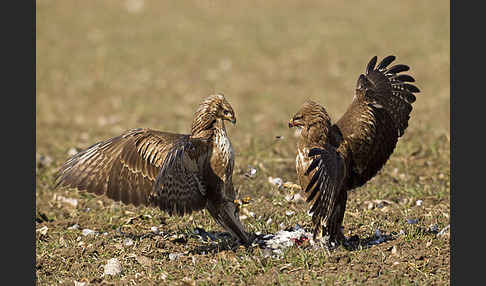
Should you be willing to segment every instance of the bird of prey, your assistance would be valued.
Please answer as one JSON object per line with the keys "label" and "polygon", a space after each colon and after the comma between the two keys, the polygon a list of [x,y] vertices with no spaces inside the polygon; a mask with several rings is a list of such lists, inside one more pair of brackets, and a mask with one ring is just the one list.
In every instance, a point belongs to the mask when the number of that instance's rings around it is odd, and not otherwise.
{"label": "bird of prey", "polygon": [[242,243],[249,243],[249,236],[240,221],[235,189],[232,182],[234,162],[234,152],[225,128],[225,121],[236,123],[235,112],[223,94],[214,94],[203,100],[196,111],[193,118],[191,134],[178,134],[148,129],[131,129],[120,135],[95,144],[71,157],[61,167],[56,176],[56,186],[67,186],[99,195],[104,195],[116,201],[121,201],[126,204],[142,205],[157,207],[171,215],[181,216],[206,208],[215,220],[235,238]]}
{"label": "bird of prey", "polygon": [[347,199],[347,192],[363,185],[373,177],[385,164],[394,150],[398,140],[407,128],[413,103],[416,99],[414,93],[420,92],[417,87],[406,82],[415,82],[414,78],[409,75],[399,73],[410,70],[407,65],[399,64],[387,67],[396,59],[391,55],[386,57],[377,65],[377,56],[373,57],[367,65],[365,73],[359,76],[353,101],[339,120],[333,124],[325,108],[313,101],[307,100],[289,122],[289,128],[297,127],[302,130],[297,146],[296,167],[299,183],[307,195],[306,201],[312,204],[310,211],[314,228],[314,238],[327,238],[329,242],[340,243],[346,240],[341,230]]}

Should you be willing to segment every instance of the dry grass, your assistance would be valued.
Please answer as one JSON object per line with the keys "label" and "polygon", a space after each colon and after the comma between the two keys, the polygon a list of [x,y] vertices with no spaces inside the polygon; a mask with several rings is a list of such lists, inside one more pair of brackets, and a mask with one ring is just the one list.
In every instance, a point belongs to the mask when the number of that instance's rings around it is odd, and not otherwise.
{"label": "dry grass", "polygon": [[[73,283],[77,281],[124,284],[182,283],[184,276],[201,284],[319,284],[323,282],[346,284],[449,284],[450,250],[448,237],[438,238],[427,230],[430,223],[442,228],[449,224],[450,204],[450,164],[449,3],[442,1],[373,1],[347,2],[322,1],[242,1],[235,3],[164,1],[58,1],[36,0],[36,152],[53,158],[51,165],[36,168],[36,211],[49,219],[36,222],[36,228],[49,227],[46,235],[36,234],[37,283],[42,284]],[[385,233],[405,231],[405,236],[367,249],[347,250],[342,247],[331,253],[291,247],[281,259],[265,258],[259,249],[214,249],[190,235],[196,225],[215,231],[222,231],[205,212],[182,218],[172,218],[154,209],[136,208],[67,189],[52,190],[52,176],[72,147],[83,148],[130,128],[145,127],[174,132],[189,132],[193,112],[202,98],[216,91],[225,93],[237,113],[238,125],[229,131],[236,153],[235,185],[240,186],[240,195],[253,198],[248,208],[257,215],[244,221],[250,231],[274,232],[297,223],[310,227],[305,204],[288,203],[284,198],[288,191],[275,189],[267,180],[268,176],[280,177],[286,181],[296,181],[294,162],[296,139],[285,124],[307,97],[324,104],[333,119],[339,118],[352,99],[356,80],[370,58],[376,54],[380,59],[389,54],[397,55],[397,62],[408,64],[420,90],[408,128],[388,163],[376,178],[350,194],[344,222],[346,235],[367,239],[378,229]],[[116,276],[101,277],[105,262],[114,256],[122,262],[123,272]],[[188,237],[185,243],[160,236],[145,236],[153,225],[167,233]],[[392,202],[385,208],[367,209],[368,202],[379,199]],[[134,238],[134,246],[123,246],[124,237],[115,230],[119,227]],[[251,180],[243,176],[249,165],[257,168],[257,176]],[[59,196],[78,199],[76,208],[61,202]],[[90,237],[80,235],[83,228],[95,229],[101,235]],[[181,259],[169,260],[168,254],[177,252],[186,253]],[[406,218],[419,218],[419,224],[409,225]],[[293,217],[284,215],[288,208],[297,212]],[[127,219],[146,214],[151,217],[140,217],[127,224]],[[77,222],[79,230],[67,229]],[[421,206],[414,205],[417,199],[424,200]],[[274,220],[270,225],[264,222],[270,217]]]}

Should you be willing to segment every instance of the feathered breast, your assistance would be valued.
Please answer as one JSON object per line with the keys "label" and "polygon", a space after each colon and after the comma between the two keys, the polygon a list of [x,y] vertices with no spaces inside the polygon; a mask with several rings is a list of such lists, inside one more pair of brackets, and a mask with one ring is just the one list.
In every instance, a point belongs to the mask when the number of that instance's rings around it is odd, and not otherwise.
{"label": "feathered breast", "polygon": [[234,151],[230,140],[226,133],[226,130],[223,128],[215,128],[214,133],[213,149],[211,159],[211,167],[216,175],[222,179],[225,182],[230,179],[233,172],[234,162]]}
{"label": "feathered breast", "polygon": [[299,183],[299,184],[305,188],[309,182],[310,176],[305,176],[305,172],[309,166],[312,158],[309,157],[308,154],[310,150],[307,146],[298,146],[297,154],[296,159],[296,169],[298,177]]}

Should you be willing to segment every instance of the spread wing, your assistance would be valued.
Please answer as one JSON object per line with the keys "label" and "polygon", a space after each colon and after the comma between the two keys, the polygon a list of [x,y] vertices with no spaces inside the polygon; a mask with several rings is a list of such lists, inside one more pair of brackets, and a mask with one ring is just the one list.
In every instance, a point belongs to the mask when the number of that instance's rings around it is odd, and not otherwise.
{"label": "spread wing", "polygon": [[413,93],[420,92],[417,87],[406,82],[415,82],[412,76],[398,73],[409,70],[408,66],[399,64],[386,68],[395,60],[394,56],[385,57],[376,67],[377,59],[376,55],[369,62],[366,69],[366,73],[359,76],[354,100],[345,113],[336,124],[345,142],[348,146],[348,151],[352,158],[352,166],[348,182],[349,188],[359,187],[373,177],[384,165],[392,153],[399,137],[403,135],[405,130],[408,126],[408,122],[412,108],[412,104],[417,99]]}
{"label": "spread wing", "polygon": [[208,154],[207,150],[208,146],[203,140],[190,138],[181,138],[169,151],[163,162],[161,170],[156,179],[155,187],[150,199],[161,209],[166,211],[171,215],[175,214],[182,216],[205,207],[207,202],[206,195],[207,186],[204,176],[204,168],[207,163]]}
{"label": "spread wing", "polygon": [[65,162],[58,171],[56,178],[56,186],[67,186],[99,195],[105,195],[116,201],[121,201],[126,204],[132,204],[136,206],[142,204],[147,205],[151,204],[148,199],[164,161],[165,156],[176,141],[189,136],[156,131],[148,129],[133,129],[125,132],[121,135],[95,144],[80,152]]}
{"label": "spread wing", "polygon": [[343,180],[345,176],[345,166],[344,161],[334,147],[326,143],[323,148],[314,148],[309,151],[309,157],[315,157],[312,161],[305,173],[306,176],[316,169],[304,192],[308,193],[307,202],[314,200],[314,202],[310,210],[313,215],[312,219],[315,226],[314,233],[314,237],[319,231],[322,223],[328,226],[328,221],[331,216],[335,203],[342,188]]}

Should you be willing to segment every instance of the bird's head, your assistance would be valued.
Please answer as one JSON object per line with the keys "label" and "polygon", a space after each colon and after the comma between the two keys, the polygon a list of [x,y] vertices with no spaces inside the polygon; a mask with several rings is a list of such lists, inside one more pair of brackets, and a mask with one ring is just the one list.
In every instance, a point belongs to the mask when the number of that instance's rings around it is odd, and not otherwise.
{"label": "bird's head", "polygon": [[219,93],[217,94],[213,94],[204,99],[199,106],[194,115],[192,127],[192,135],[202,137],[212,134],[212,130],[217,122],[220,121],[222,122],[226,120],[236,125],[236,120],[235,113],[232,107],[226,99],[223,94]]}
{"label": "bird's head", "polygon": [[[317,136],[320,134],[325,134],[330,127],[331,123],[330,118],[324,107],[315,102],[311,100],[306,100],[299,110],[295,113],[289,121],[288,125],[289,129],[295,127],[303,130],[302,131],[301,136],[307,137],[308,135]],[[312,129],[315,129],[313,133]]]}
{"label": "bird's head", "polygon": [[307,128],[315,124],[330,121],[330,119],[324,107],[315,102],[311,100],[306,100],[299,110],[293,115],[288,124],[289,128],[297,127],[298,128]]}
{"label": "bird's head", "polygon": [[221,119],[222,120],[226,120],[234,124],[236,124],[236,118],[235,113],[232,107],[226,99],[222,93],[214,95],[217,103],[217,105],[218,111],[217,109],[216,117]]}
{"label": "bird's head", "polygon": [[225,97],[222,93],[218,93],[209,96],[204,102],[208,107],[208,113],[212,115],[216,119],[226,120],[236,125],[236,120],[235,113],[232,107]]}

